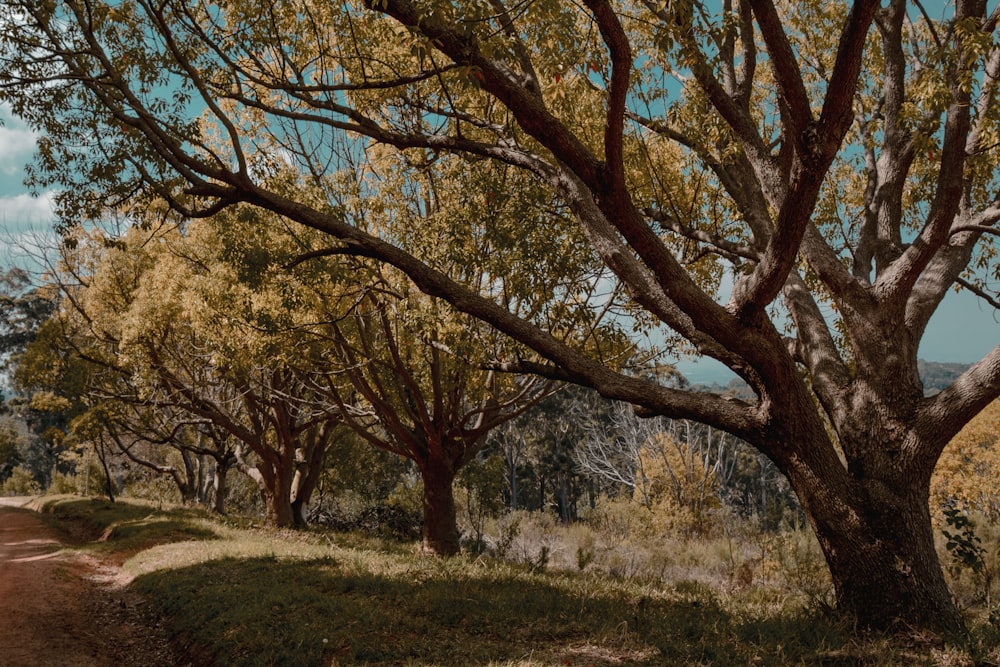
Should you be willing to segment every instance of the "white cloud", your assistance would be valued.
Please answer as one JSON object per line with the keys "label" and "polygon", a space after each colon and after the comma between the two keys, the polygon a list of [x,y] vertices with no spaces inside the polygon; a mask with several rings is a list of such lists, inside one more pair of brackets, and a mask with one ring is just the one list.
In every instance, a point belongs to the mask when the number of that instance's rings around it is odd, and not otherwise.
{"label": "white cloud", "polygon": [[19,175],[24,165],[30,158],[35,148],[36,134],[29,129],[6,126],[0,128],[0,170],[5,175]]}
{"label": "white cloud", "polygon": [[53,199],[54,193],[50,191],[37,198],[27,194],[21,194],[10,196],[0,197],[0,226],[8,230],[21,230],[38,227],[50,227],[53,219],[54,204]]}
{"label": "white cloud", "polygon": [[28,127],[19,119],[11,115],[9,106],[0,104],[0,120],[3,124],[0,128],[0,195],[11,195],[25,190],[22,184],[24,166],[31,160],[36,144],[37,134]]}

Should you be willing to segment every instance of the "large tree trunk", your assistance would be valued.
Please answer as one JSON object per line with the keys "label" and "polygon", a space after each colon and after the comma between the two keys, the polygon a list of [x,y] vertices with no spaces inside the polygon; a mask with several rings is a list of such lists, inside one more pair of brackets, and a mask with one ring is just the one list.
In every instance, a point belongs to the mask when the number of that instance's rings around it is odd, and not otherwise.
{"label": "large tree trunk", "polygon": [[[859,467],[846,476],[840,471],[807,471],[793,464],[787,472],[820,543],[832,576],[839,610],[854,618],[860,627],[884,630],[906,629],[950,633],[961,630],[963,623],[946,584],[935,547],[928,505],[930,468],[906,485],[892,484],[883,475],[900,475],[900,468],[862,471]],[[845,485],[836,484],[837,479],[848,479]]]}
{"label": "large tree trunk", "polygon": [[294,511],[287,493],[282,493],[264,489],[263,492],[266,508],[266,516],[265,521],[267,525],[282,528],[292,527],[294,524]]}
{"label": "large tree trunk", "polygon": [[858,525],[846,524],[833,531],[825,527],[817,531],[833,578],[839,608],[854,617],[862,627],[882,629],[921,629],[947,633],[961,630],[962,621],[946,584],[935,548],[928,508],[928,494],[911,493],[890,504],[875,500],[869,495],[860,505],[865,522]]}
{"label": "large tree trunk", "polygon": [[423,547],[425,552],[442,556],[456,555],[460,549],[460,536],[457,526],[453,484],[456,472],[449,462],[432,457],[420,466],[423,484]]}
{"label": "large tree trunk", "polygon": [[294,515],[291,504],[290,492],[291,488],[291,474],[276,467],[272,467],[267,463],[262,461],[254,467],[245,470],[258,484],[265,506],[265,523],[270,526],[284,528],[294,526]]}

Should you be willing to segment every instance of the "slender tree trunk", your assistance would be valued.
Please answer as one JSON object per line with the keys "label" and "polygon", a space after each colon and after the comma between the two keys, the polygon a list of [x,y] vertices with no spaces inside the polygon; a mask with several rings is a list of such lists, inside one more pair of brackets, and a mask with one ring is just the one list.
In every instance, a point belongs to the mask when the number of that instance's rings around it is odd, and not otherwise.
{"label": "slender tree trunk", "polygon": [[225,507],[228,491],[228,475],[229,469],[226,461],[219,461],[215,467],[214,478],[215,493],[214,504],[214,511],[221,515],[225,514]]}
{"label": "slender tree trunk", "polygon": [[420,466],[423,484],[423,547],[425,552],[442,556],[456,555],[460,549],[460,536],[457,526],[453,484],[456,473],[451,463],[432,457]]}
{"label": "slender tree trunk", "polygon": [[204,455],[199,454],[195,459],[195,472],[194,479],[192,483],[195,491],[193,500],[195,504],[204,502],[203,491],[206,485],[206,473],[207,461]]}
{"label": "slender tree trunk", "polygon": [[571,512],[566,474],[561,472],[557,477],[558,482],[557,497],[560,519],[563,524],[570,524]]}
{"label": "slender tree trunk", "polygon": [[192,506],[197,504],[199,488],[197,471],[199,467],[194,455],[189,452],[183,450],[180,452],[184,470],[183,476],[175,470],[173,474],[174,480],[178,487],[182,497],[182,503],[186,506]]}
{"label": "slender tree trunk", "polygon": [[180,492],[182,499],[182,504],[189,507],[194,506],[198,504],[198,489],[193,480],[188,480],[180,481],[176,476],[174,480]]}
{"label": "slender tree trunk", "polygon": [[102,444],[97,451],[98,458],[101,464],[105,479],[105,490],[110,502],[115,503],[115,498],[114,485],[109,467],[107,463],[105,450]]}
{"label": "slender tree trunk", "polygon": [[510,478],[510,489],[511,509],[516,511],[519,507],[517,471],[515,466],[511,466],[509,478]]}

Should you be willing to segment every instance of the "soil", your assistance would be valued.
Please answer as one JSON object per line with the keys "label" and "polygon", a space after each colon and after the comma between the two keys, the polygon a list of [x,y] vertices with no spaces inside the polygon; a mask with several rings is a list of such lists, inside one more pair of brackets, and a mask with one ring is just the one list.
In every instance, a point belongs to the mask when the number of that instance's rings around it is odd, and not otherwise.
{"label": "soil", "polygon": [[116,567],[68,548],[36,513],[19,507],[28,499],[0,498],[0,667],[171,667],[188,664],[174,652],[163,629],[144,605],[142,599],[127,589],[126,579]]}

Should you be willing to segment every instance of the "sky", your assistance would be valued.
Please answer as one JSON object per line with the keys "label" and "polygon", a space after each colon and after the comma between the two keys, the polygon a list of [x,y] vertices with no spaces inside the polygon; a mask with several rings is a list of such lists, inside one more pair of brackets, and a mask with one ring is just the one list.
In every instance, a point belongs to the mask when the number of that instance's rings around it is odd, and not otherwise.
{"label": "sky", "polygon": [[35,147],[35,135],[17,119],[12,118],[7,108],[0,106],[0,193],[0,269],[4,270],[15,261],[18,254],[17,246],[24,243],[37,232],[45,232],[51,228],[52,217],[52,202],[51,193],[38,197],[31,196],[23,184],[25,165],[31,160]]}
{"label": "sky", "polygon": [[[46,232],[51,228],[52,193],[44,193],[39,197],[31,197],[23,185],[24,165],[30,161],[35,147],[35,135],[20,121],[11,117],[8,109],[0,107],[0,118],[3,124],[0,128],[0,264],[4,267],[17,260],[16,246],[21,241]],[[968,293],[950,294],[931,321],[921,345],[919,356],[927,361],[971,363],[981,358],[1000,342],[1000,315]],[[734,376],[722,365],[710,360],[682,360],[677,366],[694,383],[725,383]]]}

